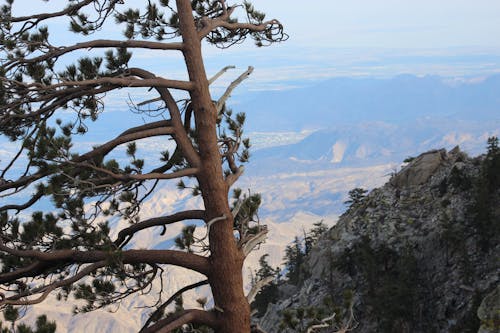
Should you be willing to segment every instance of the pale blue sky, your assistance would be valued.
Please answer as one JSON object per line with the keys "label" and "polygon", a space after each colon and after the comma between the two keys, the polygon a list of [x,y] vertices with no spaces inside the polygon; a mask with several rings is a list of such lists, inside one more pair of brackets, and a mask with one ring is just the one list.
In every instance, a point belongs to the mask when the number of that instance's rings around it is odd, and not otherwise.
{"label": "pale blue sky", "polygon": [[[209,74],[213,73],[225,65],[232,64],[243,70],[250,64],[256,67],[249,89],[280,89],[337,76],[366,76],[385,77],[405,73],[424,75],[434,74],[450,77],[469,77],[486,76],[500,71],[500,1],[494,0],[316,0],[309,1],[279,0],[253,0],[254,7],[267,13],[270,18],[277,18],[283,23],[290,38],[287,42],[267,48],[258,49],[250,42],[222,51],[209,47],[205,48],[205,60]],[[135,51],[136,58],[134,65],[146,66],[162,75],[181,79],[185,74],[181,58],[167,53],[144,51]],[[62,4],[60,0],[52,0],[47,3],[40,0],[16,0],[18,11],[24,13]],[[58,41],[74,42],[75,37],[64,32],[67,26],[67,22],[60,22]],[[113,24],[104,33],[108,36],[123,30]],[[144,0],[126,0],[135,7],[143,7]],[[232,76],[228,76],[219,82],[220,88],[227,84]]]}
{"label": "pale blue sky", "polygon": [[[326,43],[340,47],[425,48],[443,48],[461,46],[500,47],[500,40],[498,36],[500,32],[500,1],[494,0],[351,0],[318,0],[308,1],[272,0],[254,0],[255,6],[280,19],[288,27],[293,43],[315,45]],[[298,3],[308,3],[299,7]]]}

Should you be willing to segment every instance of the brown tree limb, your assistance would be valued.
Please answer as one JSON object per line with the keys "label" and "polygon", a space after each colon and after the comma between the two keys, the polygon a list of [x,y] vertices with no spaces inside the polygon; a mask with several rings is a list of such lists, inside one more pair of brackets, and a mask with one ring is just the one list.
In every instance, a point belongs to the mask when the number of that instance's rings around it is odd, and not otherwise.
{"label": "brown tree limb", "polygon": [[21,212],[20,211],[32,206],[34,204],[44,195],[44,191],[40,191],[33,195],[31,199],[23,204],[17,205],[14,204],[1,206],[0,209],[0,213],[1,211],[12,210],[17,210],[17,212]]}
{"label": "brown tree limb", "polygon": [[46,171],[42,171],[44,172],[38,172],[32,175],[27,176],[23,176],[18,179],[15,181],[10,181],[2,183],[0,183],[0,192],[2,192],[9,189],[16,189],[20,187],[25,186],[48,175],[50,175],[50,172]]}
{"label": "brown tree limb", "polygon": [[138,79],[131,77],[103,77],[94,79],[75,81],[63,81],[59,83],[55,83],[50,85],[45,85],[37,82],[27,83],[8,79],[0,77],[0,80],[13,83],[14,84],[29,89],[34,88],[38,91],[42,91],[53,90],[58,88],[69,87],[113,85],[115,88],[126,87],[157,87],[170,88],[188,91],[192,88],[192,83],[188,81],[173,80],[157,77],[149,79]]}
{"label": "brown tree limb", "polygon": [[[209,19],[203,20],[204,27],[198,32],[199,39],[201,40],[207,36],[210,32],[220,27],[224,28],[231,31],[242,30],[246,30],[252,32],[262,32],[269,28],[270,26],[275,25],[282,25],[279,21],[274,19],[258,24],[251,23],[233,22],[229,22],[229,17],[233,11],[228,10],[227,14],[215,19]],[[234,9],[234,7],[231,8]]]}
{"label": "brown tree limb", "polygon": [[0,283],[11,282],[21,278],[30,277],[35,277],[42,273],[49,267],[50,267],[50,263],[37,261],[31,264],[13,271],[0,274]]}
{"label": "brown tree limb", "polygon": [[[166,173],[157,173],[131,174],[122,174],[116,173],[108,169],[96,166],[88,163],[83,162],[81,163],[74,163],[76,166],[81,167],[89,168],[95,171],[103,173],[113,178],[121,181],[136,180],[140,181],[147,180],[162,180],[174,179],[183,177],[188,176],[193,176],[197,174],[198,170],[197,168],[188,168],[173,172],[165,174]],[[73,162],[67,162],[71,164]]]}
{"label": "brown tree limb", "polygon": [[117,246],[123,246],[123,242],[129,237],[142,230],[153,227],[158,226],[163,226],[174,223],[187,220],[201,220],[205,218],[205,211],[201,210],[188,210],[190,211],[185,211],[166,216],[152,218],[139,222],[119,231],[117,238],[113,243]]}
{"label": "brown tree limb", "polygon": [[164,312],[164,311],[171,303],[185,292],[196,288],[208,284],[208,280],[203,280],[184,287],[180,289],[172,295],[170,297],[167,301],[162,304],[150,315],[148,319],[144,324],[139,333],[144,333],[145,331],[152,322],[155,317]]}
{"label": "brown tree limb", "polygon": [[175,133],[174,127],[159,127],[149,128],[145,127],[147,128],[141,130],[137,128],[126,131],[118,136],[114,139],[96,148],[91,151],[77,157],[72,160],[72,162],[82,162],[87,161],[98,156],[104,156],[106,155],[117,146],[125,143],[130,142],[137,140],[155,136],[166,135],[171,135]]}
{"label": "brown tree limb", "polygon": [[202,310],[191,309],[189,310],[184,310],[172,315],[165,319],[159,321],[153,325],[147,328],[140,333],[167,333],[188,323],[203,324],[215,328],[219,325],[218,320],[215,313]]}
{"label": "brown tree limb", "polygon": [[9,20],[12,22],[21,22],[33,20],[36,20],[36,23],[46,19],[63,16],[69,14],[73,13],[85,6],[94,2],[94,0],[85,0],[78,3],[71,5],[64,9],[60,11],[51,13],[46,13],[35,15],[28,16],[12,17]]}
{"label": "brown tree limb", "polygon": [[[108,48],[112,47],[117,48],[139,48],[155,50],[175,50],[182,51],[183,44],[178,42],[168,43],[147,41],[143,40],[126,40],[122,41],[118,40],[111,40],[101,39],[99,40],[94,40],[86,42],[77,43],[73,45],[64,47],[59,47],[42,55],[28,59],[20,59],[13,61],[13,64],[20,63],[25,63],[23,64],[40,62],[48,59],[52,59],[77,50],[83,49],[104,48]],[[5,68],[9,69],[14,65],[10,65]]]}
{"label": "brown tree limb", "polygon": [[[192,167],[198,167],[200,164],[200,158],[198,153],[194,148],[191,140],[185,130],[183,125],[180,111],[176,102],[172,96],[169,90],[164,87],[155,86],[161,98],[165,103],[170,115],[172,124],[175,130],[175,136],[174,138],[181,150],[183,155]],[[142,69],[134,68],[130,70],[133,75],[146,79],[155,77],[155,74]]]}
{"label": "brown tree limb", "polygon": [[40,287],[32,290],[28,290],[26,294],[32,295],[41,293],[41,296],[35,299],[20,300],[19,298],[29,296],[24,294],[18,295],[14,295],[0,300],[0,305],[32,305],[37,304],[45,300],[50,293],[56,289],[61,287],[70,285],[74,283],[88,275],[96,270],[105,266],[108,264],[107,261],[100,261],[93,264],[89,265],[85,267],[72,277],[63,280],[57,281],[46,286]]}
{"label": "brown tree limb", "polygon": [[[8,116],[11,118],[20,118],[24,119],[29,118],[34,118],[56,109],[77,98],[88,95],[93,94],[95,95],[105,93],[111,90],[113,90],[116,88],[107,86],[108,87],[93,88],[87,87],[83,88],[81,87],[70,89],[72,88],[61,90],[29,100],[28,102],[32,103],[41,102],[45,102],[43,106],[34,112],[26,114],[20,114],[14,113]],[[20,105],[22,103],[15,103],[7,105],[10,108],[14,108]],[[55,101],[49,104],[47,103],[52,100],[55,99]]]}
{"label": "brown tree limb", "polygon": [[[104,260],[108,260],[112,261],[117,260],[124,264],[169,264],[182,267],[193,270],[205,275],[209,274],[209,263],[207,258],[191,253],[173,250],[131,250],[111,252],[95,250],[96,251],[83,251],[67,249],[65,250],[57,250],[50,252],[44,252],[36,250],[19,250],[8,247],[1,242],[0,245],[0,250],[14,256],[33,259],[43,262],[52,263],[52,265],[93,263]],[[0,283],[12,281],[4,279],[4,274],[0,274]]]}
{"label": "brown tree limb", "polygon": [[153,122],[131,128],[119,134],[119,137],[122,136],[139,132],[146,130],[148,130],[163,127],[171,127],[172,125],[170,120],[161,120],[159,121]]}
{"label": "brown tree limb", "polygon": [[[106,155],[116,147],[119,145],[137,140],[155,136],[166,135],[171,135],[175,133],[174,128],[170,127],[167,127],[169,121],[162,121],[133,128],[126,131],[121,134],[114,139],[82,155],[76,157],[68,162],[77,163],[81,163],[98,157],[101,158]],[[0,192],[10,189],[18,188],[32,183],[53,173],[49,171],[40,171],[32,175],[21,177],[15,181],[5,182],[0,184]]]}

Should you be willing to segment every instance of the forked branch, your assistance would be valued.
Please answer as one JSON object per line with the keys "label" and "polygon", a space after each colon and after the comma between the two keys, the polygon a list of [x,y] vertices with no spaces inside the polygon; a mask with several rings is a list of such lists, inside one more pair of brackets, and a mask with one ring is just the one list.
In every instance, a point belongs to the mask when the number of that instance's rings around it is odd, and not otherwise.
{"label": "forked branch", "polygon": [[191,309],[189,310],[185,310],[178,313],[172,315],[165,319],[159,321],[153,325],[140,332],[142,333],[167,333],[188,323],[199,324],[203,324],[215,328],[218,326],[218,321],[215,313],[202,310]]}

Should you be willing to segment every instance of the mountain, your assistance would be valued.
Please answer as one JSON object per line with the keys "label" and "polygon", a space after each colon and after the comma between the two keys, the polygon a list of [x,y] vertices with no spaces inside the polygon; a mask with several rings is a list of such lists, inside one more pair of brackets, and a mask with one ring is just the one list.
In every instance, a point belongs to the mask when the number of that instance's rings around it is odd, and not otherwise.
{"label": "mountain", "polygon": [[261,92],[233,106],[236,111],[248,113],[248,130],[255,131],[283,131],[325,128],[340,125],[379,121],[397,124],[410,124],[416,119],[439,119],[484,121],[499,118],[500,104],[500,75],[494,75],[480,80],[458,81],[451,81],[438,76],[426,76],[401,75],[388,79],[365,78],[334,78],[311,86],[288,90]]}
{"label": "mountain", "polygon": [[[379,101],[375,104],[393,103],[389,92],[377,97],[382,88],[397,94],[402,82],[407,81],[406,96],[414,95],[417,83],[427,95],[435,89],[441,98],[446,95],[443,91],[451,91],[460,86],[447,84],[439,77],[420,78],[408,76],[385,80],[367,79],[337,79],[323,82],[314,87],[281,92],[269,92],[247,104],[240,104],[235,111],[247,105],[250,125],[262,135],[261,140],[267,148],[255,150],[244,175],[236,185],[246,191],[261,193],[263,202],[259,215],[262,223],[269,226],[268,240],[245,262],[245,276],[249,287],[250,273],[257,268],[260,255],[268,253],[271,267],[281,266],[285,247],[297,236],[301,235],[320,219],[332,226],[344,209],[348,191],[356,187],[373,188],[382,185],[401,165],[397,161],[435,147],[451,148],[458,143],[469,152],[476,152],[482,149],[487,137],[500,134],[500,118],[490,110],[494,110],[496,84],[493,77],[475,84],[461,84],[465,90],[477,89],[476,98],[484,98],[483,116],[475,121],[448,118],[452,112],[438,112],[434,115],[424,107],[414,107],[407,118],[413,121],[390,118],[397,111],[373,113],[367,121],[352,123],[365,112],[359,104],[357,94],[363,92]],[[84,332],[137,332],[150,309],[144,307],[153,304],[161,287],[157,282],[150,293],[125,300],[118,306],[109,308],[113,313],[103,310],[88,314],[72,315],[73,302],[62,303],[53,298],[29,311],[24,318],[32,322],[37,314],[46,313],[49,318],[58,321],[59,332],[79,333]],[[170,212],[201,207],[199,199],[191,200],[188,192],[180,192],[172,186],[163,187],[143,205],[142,218],[162,215]],[[183,225],[169,227],[165,235],[161,235],[161,228],[142,232],[129,243],[141,248],[170,248]],[[164,273],[164,299],[182,287],[200,279],[179,269],[169,268]],[[161,143],[153,140],[140,143],[146,158],[156,159]],[[338,122],[332,122],[330,96],[335,100],[342,101],[350,111],[346,113],[339,113]],[[186,306],[196,306],[194,299],[211,295],[208,289],[200,288],[185,297]],[[352,107],[347,105],[349,101],[340,91],[334,95],[331,91],[338,88],[351,94]],[[109,130],[96,128],[96,137],[112,135]],[[111,112],[109,118],[125,120],[123,112]],[[295,131],[310,128],[322,130],[302,132]],[[427,97],[421,96],[420,100],[415,97],[413,102],[425,101]],[[206,230],[201,227],[196,230],[201,236]],[[90,148],[96,141],[83,143]],[[252,124],[255,115],[258,123]],[[344,117],[352,111],[352,117]]]}
{"label": "mountain", "polygon": [[294,172],[331,169],[346,167],[357,167],[388,163],[393,163],[427,150],[442,147],[450,149],[459,144],[467,152],[476,154],[483,150],[487,137],[500,135],[500,119],[487,122],[474,121],[444,120],[417,120],[408,125],[399,125],[378,121],[347,125],[340,125],[315,131],[296,143],[257,150],[252,156],[248,170],[251,175],[260,175],[278,172]]}
{"label": "mountain", "polygon": [[279,297],[257,321],[266,332],[306,332],[311,325],[321,325],[314,332],[326,332],[350,330],[355,328],[354,332],[477,332],[482,323],[481,333],[498,332],[499,281],[500,217],[500,152],[493,148],[485,155],[472,159],[456,148],[448,152],[443,149],[430,151],[415,158],[383,186],[372,190],[366,197],[358,197],[330,230],[317,242],[300,266],[300,280],[294,285],[285,281],[273,286]]}

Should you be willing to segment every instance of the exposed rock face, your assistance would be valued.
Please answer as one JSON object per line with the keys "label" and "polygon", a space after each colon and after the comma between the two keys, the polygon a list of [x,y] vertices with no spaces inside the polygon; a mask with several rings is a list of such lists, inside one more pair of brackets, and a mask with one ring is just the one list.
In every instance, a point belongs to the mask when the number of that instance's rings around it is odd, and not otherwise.
{"label": "exposed rock face", "polygon": [[483,299],[479,308],[477,314],[481,322],[481,326],[478,333],[495,333],[500,332],[500,286],[497,286],[497,288]]}
{"label": "exposed rock face", "polygon": [[[360,203],[351,207],[340,218],[338,222],[310,253],[304,266],[303,282],[297,286],[285,285],[281,286],[282,301],[270,305],[259,323],[268,332],[305,332],[313,316],[302,315],[302,328],[281,325],[293,309],[320,310],[323,318],[335,313],[337,321],[330,322],[332,327],[313,332],[335,332],[333,326],[350,326],[354,332],[472,332],[477,333],[480,323],[476,314],[483,298],[498,286],[500,268],[498,258],[500,251],[498,226],[486,231],[479,224],[477,208],[479,178],[482,171],[482,158],[470,159],[457,148],[447,153],[444,149],[425,153],[416,158],[384,186],[374,190]],[[488,217],[494,226],[499,224],[500,189],[496,188],[487,196],[491,207]],[[480,310],[481,319],[489,323],[492,316],[490,302],[485,300],[484,310]],[[495,303],[498,314],[498,292]]]}
{"label": "exposed rock face", "polygon": [[401,188],[424,184],[431,177],[446,158],[446,150],[443,149],[439,150],[435,150],[427,152],[414,159],[396,175],[391,180],[391,185]]}

